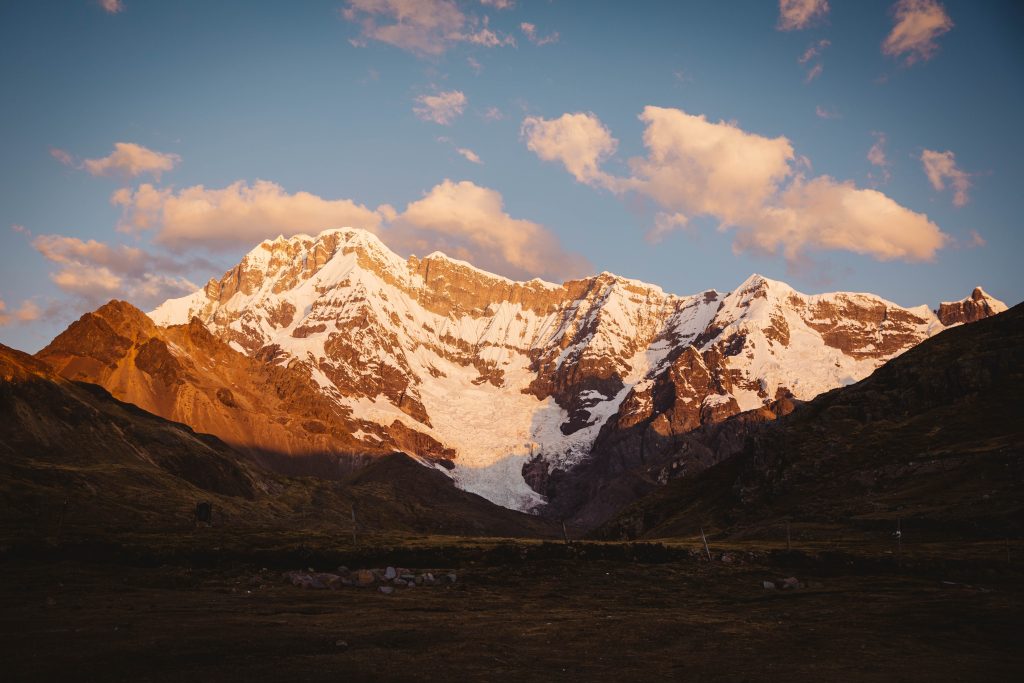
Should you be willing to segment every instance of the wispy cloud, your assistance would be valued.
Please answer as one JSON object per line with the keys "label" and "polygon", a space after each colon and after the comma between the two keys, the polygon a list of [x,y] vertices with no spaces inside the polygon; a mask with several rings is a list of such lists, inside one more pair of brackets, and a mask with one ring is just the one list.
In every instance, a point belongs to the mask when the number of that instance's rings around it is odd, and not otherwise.
{"label": "wispy cloud", "polygon": [[[824,50],[832,44],[827,39],[823,39],[810,44],[798,60],[798,64],[805,65],[812,61],[820,58]],[[805,79],[805,83],[809,83],[817,78],[823,71],[823,63],[820,61],[809,67]]]}
{"label": "wispy cloud", "polygon": [[871,165],[879,169],[879,175],[872,173],[867,174],[869,178],[875,185],[888,183],[891,178],[891,164],[887,157],[885,150],[885,146],[887,142],[887,138],[885,134],[881,132],[873,131],[872,134],[874,141],[867,153],[867,159]]}
{"label": "wispy cloud", "polygon": [[457,90],[442,92],[435,95],[421,95],[416,97],[413,111],[418,118],[442,125],[449,125],[457,118],[462,115],[468,101],[464,93]]}
{"label": "wispy cloud", "polygon": [[515,5],[515,0],[480,0],[481,4],[485,6],[489,6],[499,10],[503,10],[512,9]]}
{"label": "wispy cloud", "polygon": [[360,26],[360,37],[351,41],[355,46],[364,46],[371,40],[386,43],[421,56],[439,56],[454,45],[464,43],[487,48],[516,44],[514,38],[490,30],[488,17],[479,18],[466,15],[453,0],[350,0],[340,15],[346,20]]}
{"label": "wispy cloud", "polygon": [[936,191],[944,191],[948,183],[954,193],[953,200],[954,207],[964,207],[969,201],[968,191],[971,186],[970,175],[962,170],[956,165],[955,156],[952,151],[940,152],[926,149],[922,152],[921,159],[924,170],[931,184]]}
{"label": "wispy cloud", "polygon": [[74,158],[70,153],[65,150],[51,147],[49,151],[50,155],[60,163],[63,165],[70,167],[75,167],[76,163]]}
{"label": "wispy cloud", "polygon": [[639,118],[646,126],[643,138],[648,154],[630,160],[631,175],[622,178],[604,172],[600,164],[614,152],[616,141],[594,114],[567,114],[555,120],[527,119],[522,130],[528,146],[542,159],[561,162],[578,181],[622,194],[633,192],[652,199],[663,210],[653,232],[658,236],[687,223],[693,216],[708,216],[718,220],[721,229],[735,229],[734,249],[783,254],[789,263],[799,263],[810,250],[846,250],[880,259],[929,260],[949,239],[925,215],[909,210],[882,193],[826,176],[808,177],[804,171],[810,164],[796,155],[787,137],[770,138],[742,130],[733,123],[717,122],[676,109],[647,106]]}
{"label": "wispy cloud", "polygon": [[485,120],[492,121],[498,121],[504,119],[504,114],[498,107],[492,106],[485,109],[482,115]]}
{"label": "wispy cloud", "polygon": [[828,14],[829,8],[828,0],[779,0],[779,17],[777,28],[784,31],[805,29]]}
{"label": "wispy cloud", "polygon": [[821,55],[824,50],[832,44],[828,39],[823,39],[814,42],[809,45],[798,60],[798,63],[805,64]]}
{"label": "wispy cloud", "polygon": [[32,240],[32,245],[44,258],[59,267],[49,277],[62,291],[73,295],[91,307],[115,297],[127,299],[143,307],[153,305],[173,296],[179,296],[195,290],[196,286],[180,274],[192,267],[208,265],[203,259],[185,261],[165,256],[155,255],[140,248],[120,245],[113,246],[93,240],[82,240],[78,238],[58,235],[41,235]]}
{"label": "wispy cloud", "polygon": [[895,58],[902,58],[904,62],[908,66],[920,61],[926,61],[934,56],[938,49],[937,39],[952,29],[954,24],[941,4],[936,0],[899,0],[892,8],[895,24],[882,45],[882,51],[885,55]]}
{"label": "wispy cloud", "polygon": [[108,13],[114,14],[123,12],[125,8],[122,0],[99,0],[99,4],[103,10],[104,10]]}
{"label": "wispy cloud", "polygon": [[117,142],[114,146],[114,151],[105,157],[83,160],[79,162],[67,151],[56,148],[50,148],[50,155],[64,165],[85,171],[95,176],[117,177],[126,180],[142,175],[148,174],[159,180],[162,173],[172,170],[182,160],[178,154],[159,152],[134,143],[126,142]]}
{"label": "wispy cloud", "polygon": [[837,119],[841,118],[841,114],[834,108],[827,108],[821,105],[817,105],[815,108],[815,113],[818,118],[829,120],[830,119]]}
{"label": "wispy cloud", "polygon": [[539,46],[556,43],[560,37],[558,32],[553,32],[545,36],[539,36],[536,25],[528,22],[523,22],[519,25],[521,30],[529,42]]}
{"label": "wispy cloud", "polygon": [[449,145],[461,156],[472,163],[477,164],[483,164],[483,162],[477,154],[472,150],[466,147],[458,147],[450,137],[442,136],[437,138],[437,142]]}
{"label": "wispy cloud", "polygon": [[43,316],[43,310],[31,299],[25,299],[16,310],[8,312],[6,302],[0,298],[0,326],[7,326],[14,322],[27,323],[35,321]]}

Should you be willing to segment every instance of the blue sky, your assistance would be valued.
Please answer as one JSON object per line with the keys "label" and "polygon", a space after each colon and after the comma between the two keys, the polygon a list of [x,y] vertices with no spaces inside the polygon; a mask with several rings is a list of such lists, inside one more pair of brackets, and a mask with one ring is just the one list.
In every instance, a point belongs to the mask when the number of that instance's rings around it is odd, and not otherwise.
{"label": "blue sky", "polygon": [[977,283],[1010,305],[1024,299],[1020,202],[1024,145],[1017,130],[1024,117],[1024,11],[1020,3],[937,0],[738,2],[570,2],[566,0],[355,0],[351,2],[68,0],[4,4],[0,10],[0,144],[0,342],[34,352],[76,317],[114,296],[148,307],[221,273],[264,237],[321,230],[342,221],[373,229],[402,256],[440,249],[511,276],[556,279],[605,270],[658,284],[669,292],[728,291],[756,271],[805,291],[869,290],[906,306],[963,298]]}

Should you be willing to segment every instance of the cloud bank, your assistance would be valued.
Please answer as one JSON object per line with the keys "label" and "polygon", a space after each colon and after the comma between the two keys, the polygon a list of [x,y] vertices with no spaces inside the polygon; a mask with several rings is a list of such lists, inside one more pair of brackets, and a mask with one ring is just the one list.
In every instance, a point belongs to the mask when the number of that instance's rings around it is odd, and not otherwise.
{"label": "cloud bank", "polygon": [[[133,191],[126,188],[114,193],[111,201],[122,209],[119,230],[132,233],[149,232],[154,242],[180,253],[193,248],[222,249],[246,247],[277,235],[316,234],[327,228],[358,227],[376,233],[394,249],[423,254],[439,250],[511,278],[542,277],[556,279],[578,276],[590,268],[584,259],[563,249],[554,235],[541,224],[511,217],[504,209],[502,194],[467,181],[443,181],[400,213],[387,204],[372,210],[349,199],[326,199],[307,192],[290,193],[271,181],[236,182],[223,189],[212,189],[199,185],[174,191],[144,184]],[[119,263],[122,270],[135,263],[149,264],[144,255],[124,246],[115,254],[102,250],[101,245],[38,241],[37,248],[53,262],[64,264],[63,259],[94,266],[99,280],[83,284],[80,289],[102,290],[104,281],[116,289],[112,264]],[[70,292],[76,287],[73,281],[86,275],[71,264],[63,286]]]}
{"label": "cloud bank", "polygon": [[907,209],[877,190],[857,188],[852,182],[843,182],[826,175],[809,177],[800,169],[808,164],[797,155],[786,137],[771,138],[744,131],[733,123],[708,121],[703,115],[693,115],[678,109],[647,106],[638,118],[645,124],[643,139],[646,155],[629,160],[630,176],[618,177],[604,173],[600,164],[613,154],[617,143],[597,117],[589,113],[566,114],[552,121],[530,116],[524,123],[522,131],[528,148],[545,161],[558,161],[580,182],[622,194],[632,192],[650,198],[661,208],[649,237],[655,239],[689,223],[692,217],[705,216],[718,220],[719,230],[734,230],[734,249],[782,254],[790,263],[798,262],[810,251],[838,249],[866,255],[882,260],[929,261],[949,238],[923,214]]}

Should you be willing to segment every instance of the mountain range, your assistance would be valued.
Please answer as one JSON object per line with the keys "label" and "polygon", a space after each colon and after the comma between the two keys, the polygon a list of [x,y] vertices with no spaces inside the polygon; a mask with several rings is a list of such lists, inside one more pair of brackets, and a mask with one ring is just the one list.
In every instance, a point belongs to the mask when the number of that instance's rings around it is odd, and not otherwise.
{"label": "mountain range", "polygon": [[440,253],[402,259],[366,230],[340,229],[261,242],[224,275],[185,298],[169,300],[147,314],[117,300],[81,317],[35,356],[64,378],[101,385],[119,400],[217,437],[257,462],[282,472],[341,479],[385,454],[400,450],[447,475],[461,488],[510,509],[546,513],[591,528],[607,520],[621,507],[682,472],[695,474],[739,451],[753,425],[769,422],[822,393],[860,381],[888,361],[951,326],[980,320],[1007,309],[979,288],[962,301],[905,308],[874,295],[856,293],[802,294],[784,283],[753,275],[730,292],[707,291],[680,297],[649,284],[605,273],[561,284],[511,281]]}

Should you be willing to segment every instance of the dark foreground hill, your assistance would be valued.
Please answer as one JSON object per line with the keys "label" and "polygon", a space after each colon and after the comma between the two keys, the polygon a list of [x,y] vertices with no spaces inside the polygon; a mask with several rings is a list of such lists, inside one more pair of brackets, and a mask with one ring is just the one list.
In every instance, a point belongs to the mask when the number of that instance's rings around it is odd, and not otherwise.
{"label": "dark foreground hill", "polygon": [[100,386],[60,378],[41,362],[21,352],[0,345],[0,531],[6,539],[31,540],[59,537],[110,538],[120,533],[179,531],[193,527],[196,504],[201,501],[213,503],[215,525],[229,528],[283,530],[300,537],[304,533],[336,533],[342,539],[351,537],[352,506],[356,506],[360,531],[519,536],[536,536],[546,531],[542,521],[495,505],[478,496],[458,490],[442,472],[422,466],[401,453],[383,457],[345,482],[285,477],[264,471],[223,442],[114,399]]}
{"label": "dark foreground hill", "polygon": [[898,523],[932,538],[1019,538],[1024,520],[1024,306],[1019,305],[1001,315],[944,332],[896,358],[859,383],[823,395],[759,430],[739,454],[697,475],[676,480],[628,508],[595,533],[606,538],[688,536],[712,528],[725,537],[775,537],[788,521],[809,536],[859,531],[892,533]]}

